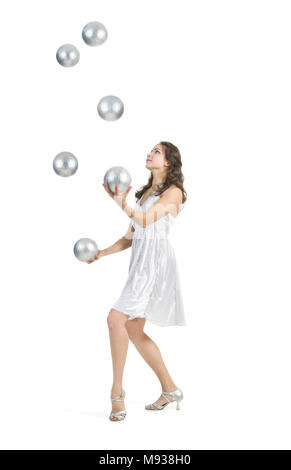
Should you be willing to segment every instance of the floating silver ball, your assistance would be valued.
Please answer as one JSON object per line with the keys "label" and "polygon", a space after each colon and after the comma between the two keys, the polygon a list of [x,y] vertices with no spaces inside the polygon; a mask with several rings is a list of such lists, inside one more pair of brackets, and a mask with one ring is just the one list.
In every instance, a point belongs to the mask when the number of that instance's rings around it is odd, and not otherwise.
{"label": "floating silver ball", "polygon": [[105,27],[102,23],[94,21],[89,23],[85,25],[82,31],[82,37],[86,44],[90,46],[97,46],[103,44],[106,40],[108,35],[107,31]]}
{"label": "floating silver ball", "polygon": [[74,248],[73,250],[76,257],[79,261],[86,262],[91,260],[97,255],[98,251],[98,247],[95,241],[88,238],[81,238],[75,243]]}
{"label": "floating silver ball", "polygon": [[68,152],[62,152],[57,155],[56,156],[53,161],[53,167],[55,172],[60,176],[66,177],[71,176],[77,171],[78,167],[78,161],[77,159],[72,153]]}
{"label": "floating silver ball", "polygon": [[107,180],[111,192],[115,194],[115,186],[117,183],[118,187],[118,193],[121,194],[128,190],[129,187],[131,183],[131,177],[128,171],[124,168],[120,166],[116,166],[111,168],[105,173],[104,178],[104,184]]}
{"label": "floating silver ball", "polygon": [[78,50],[74,45],[70,44],[64,44],[57,50],[56,55],[57,60],[59,64],[65,67],[70,67],[75,65],[79,62],[80,56],[80,54]]}
{"label": "floating silver ball", "polygon": [[112,95],[110,95],[103,97],[99,102],[97,108],[99,114],[102,119],[109,121],[114,121],[120,118],[122,115],[124,111],[124,106],[122,101],[117,97]]}

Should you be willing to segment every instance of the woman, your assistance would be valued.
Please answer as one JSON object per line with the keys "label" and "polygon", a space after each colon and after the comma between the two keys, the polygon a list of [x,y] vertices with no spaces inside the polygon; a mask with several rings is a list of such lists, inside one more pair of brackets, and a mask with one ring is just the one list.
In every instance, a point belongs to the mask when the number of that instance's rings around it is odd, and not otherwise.
{"label": "woman", "polygon": [[177,409],[183,397],[182,390],[178,388],[167,370],[158,347],[143,330],[146,320],[161,326],[186,325],[179,277],[174,251],[167,237],[170,228],[187,198],[183,185],[184,177],[181,170],[182,165],[180,153],[177,147],[168,142],[162,141],[153,148],[146,161],[146,168],[152,171],[148,183],[135,193],[137,200],[134,209],[127,205],[126,198],[131,188],[119,196],[117,184],[115,194],[110,191],[108,183],[103,184],[104,188],[131,220],[127,233],[113,245],[99,252],[93,260],[87,261],[90,263],[99,258],[132,247],[128,278],[121,294],[112,307],[107,318],[113,367],[113,383],[111,391],[112,410],[108,419],[119,422],[125,418],[124,400],[125,394],[122,385],[123,373],[130,339],[145,360],[157,375],[162,387],[162,393],[156,402],[144,407],[148,410],[161,410],[171,401],[176,401]]}

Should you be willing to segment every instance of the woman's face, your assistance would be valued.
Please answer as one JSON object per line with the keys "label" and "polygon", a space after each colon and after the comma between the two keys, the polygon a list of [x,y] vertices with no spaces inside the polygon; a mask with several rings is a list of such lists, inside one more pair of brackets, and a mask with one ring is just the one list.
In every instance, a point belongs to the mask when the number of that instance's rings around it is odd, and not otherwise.
{"label": "woman's face", "polygon": [[164,149],[162,145],[160,144],[156,144],[150,153],[148,153],[146,161],[146,168],[150,169],[150,170],[154,169],[163,168],[164,166],[168,166],[168,162],[166,161]]}

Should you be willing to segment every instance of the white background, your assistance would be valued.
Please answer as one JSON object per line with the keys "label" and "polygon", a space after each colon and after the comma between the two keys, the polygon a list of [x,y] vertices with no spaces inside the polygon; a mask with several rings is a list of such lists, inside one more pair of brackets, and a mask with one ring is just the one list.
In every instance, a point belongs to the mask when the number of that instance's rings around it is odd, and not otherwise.
{"label": "white background", "polygon": [[[1,449],[255,449],[290,448],[290,238],[290,82],[290,1],[202,1],[64,0],[49,2],[12,0],[2,4],[0,13],[1,55],[1,273]],[[108,421],[112,373],[106,316],[126,281],[130,249],[89,264],[77,262],[72,252],[75,241],[83,236],[95,239],[102,250],[125,234],[130,220],[102,188],[103,175],[110,166],[122,165],[130,171],[134,184],[127,203],[134,204],[134,191],[147,182],[149,173],[145,166],[146,154],[161,140],[168,140],[180,148],[188,200],[171,234],[181,278],[188,326],[162,327],[147,323],[145,330],[159,346],[168,369],[185,396],[178,413],[173,404],[160,413],[145,412],[144,405],[159,397],[161,384],[130,342],[124,378],[128,416],[122,424]],[[119,121],[105,122],[97,114],[97,102],[108,93],[119,96],[124,101],[125,113]],[[79,159],[79,170],[72,178],[62,178],[53,173],[52,162],[57,152],[72,151]],[[98,48],[89,48],[81,39],[82,26],[92,20],[101,21],[108,30],[108,41]],[[55,58],[57,47],[68,42],[77,45],[81,55],[80,62],[73,68],[60,67]]]}

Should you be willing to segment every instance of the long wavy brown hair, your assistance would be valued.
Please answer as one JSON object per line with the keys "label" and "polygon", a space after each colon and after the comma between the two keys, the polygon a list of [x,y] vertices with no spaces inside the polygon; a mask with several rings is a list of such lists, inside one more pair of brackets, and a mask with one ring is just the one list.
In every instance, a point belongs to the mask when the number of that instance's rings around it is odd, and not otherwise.
{"label": "long wavy brown hair", "polygon": [[[165,158],[170,164],[167,168],[167,176],[165,181],[155,192],[156,195],[160,195],[168,188],[173,184],[182,190],[182,203],[184,204],[187,199],[187,193],[183,186],[184,180],[184,176],[182,172],[182,164],[180,152],[176,146],[169,142],[165,141],[162,141],[158,143],[163,146],[165,150]],[[147,183],[134,193],[138,201],[149,188],[152,186],[153,176],[152,171]]]}

